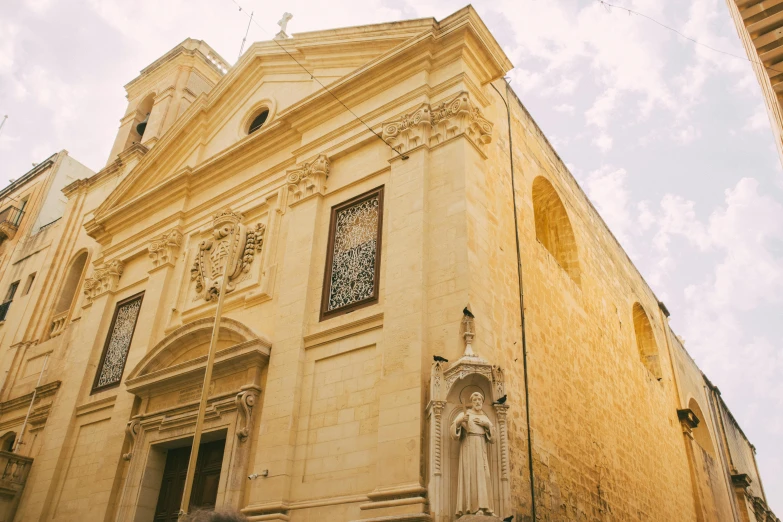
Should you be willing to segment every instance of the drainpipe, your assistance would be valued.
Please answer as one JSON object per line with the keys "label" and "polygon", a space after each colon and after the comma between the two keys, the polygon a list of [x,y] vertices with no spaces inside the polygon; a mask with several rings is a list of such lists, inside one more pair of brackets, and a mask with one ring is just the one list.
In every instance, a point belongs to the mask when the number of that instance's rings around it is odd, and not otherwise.
{"label": "drainpipe", "polygon": [[33,391],[32,397],[28,409],[26,416],[21,427],[20,432],[13,449],[12,452],[16,453],[22,443],[23,445],[23,438],[26,427],[33,408],[34,403],[37,393],[37,389],[40,385],[49,357],[49,353],[45,357],[41,371],[40,371],[36,386]]}

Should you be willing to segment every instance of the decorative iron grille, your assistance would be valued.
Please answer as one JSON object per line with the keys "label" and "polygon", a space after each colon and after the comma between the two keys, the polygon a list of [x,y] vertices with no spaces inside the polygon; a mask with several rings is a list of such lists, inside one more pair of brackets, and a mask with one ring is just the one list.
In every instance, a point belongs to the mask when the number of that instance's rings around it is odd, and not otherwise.
{"label": "decorative iron grille", "polygon": [[333,208],[330,229],[330,239],[327,260],[324,294],[322,302],[322,318],[332,313],[349,311],[361,306],[377,301],[380,258],[380,250],[383,186]]}
{"label": "decorative iron grille", "polygon": [[95,390],[119,384],[121,380],[142,302],[143,294],[139,294],[117,304],[114,316],[96,377],[93,390]]}

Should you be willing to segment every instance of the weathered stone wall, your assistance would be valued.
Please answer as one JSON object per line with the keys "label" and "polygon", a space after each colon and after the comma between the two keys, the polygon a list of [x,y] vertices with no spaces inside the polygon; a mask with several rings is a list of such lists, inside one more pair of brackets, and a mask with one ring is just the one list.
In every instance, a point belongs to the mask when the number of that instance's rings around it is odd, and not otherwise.
{"label": "weathered stone wall", "polygon": [[[530,421],[532,434],[537,518],[541,520],[695,520],[687,458],[676,413],[678,401],[664,331],[664,319],[654,295],[531,118],[511,94],[512,125],[528,357]],[[488,236],[484,249],[471,249],[471,273],[488,272],[490,290],[486,308],[477,308],[478,325],[484,316],[493,322],[482,330],[502,332],[493,355],[508,371],[509,403],[517,406],[510,412],[510,434],[512,445],[513,490],[520,514],[530,513],[521,339],[519,330],[517,284],[513,255],[513,227],[505,107],[492,90],[497,126],[485,182],[468,189],[486,204],[493,221],[475,225]],[[532,190],[538,175],[550,182],[564,205],[573,230],[580,271],[579,281],[575,281],[536,237]],[[663,377],[659,381],[643,363],[637,347],[632,314],[634,302],[640,303],[650,320]]]}

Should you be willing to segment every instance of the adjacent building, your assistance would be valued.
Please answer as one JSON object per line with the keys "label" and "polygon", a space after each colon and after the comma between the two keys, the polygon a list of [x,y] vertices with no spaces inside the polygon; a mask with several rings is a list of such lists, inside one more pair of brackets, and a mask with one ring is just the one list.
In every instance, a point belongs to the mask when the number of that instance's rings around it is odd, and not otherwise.
{"label": "adjacent building", "polygon": [[14,301],[0,330],[0,366],[6,376],[0,396],[0,458],[6,459],[0,490],[6,520],[176,521],[218,299],[225,299],[191,506],[239,509],[254,521],[451,521],[479,510],[489,520],[527,520],[778,521],[768,508],[752,448],[713,385],[704,377],[668,325],[668,312],[643,279],[503,77],[513,66],[474,10],[469,6],[442,20],[425,19],[312,32],[253,44],[232,68],[203,41],[185,40],[127,84],[128,105],[106,167],[64,185],[65,210],[40,251],[23,245],[40,235],[19,222],[7,255],[26,264],[13,275],[4,267],[0,292],[38,270],[26,302]]}
{"label": "adjacent building", "polygon": [[783,164],[783,113],[781,109],[781,101],[783,94],[783,4],[774,0],[726,0],[731,15],[741,41],[759,83],[767,110],[780,160]]}

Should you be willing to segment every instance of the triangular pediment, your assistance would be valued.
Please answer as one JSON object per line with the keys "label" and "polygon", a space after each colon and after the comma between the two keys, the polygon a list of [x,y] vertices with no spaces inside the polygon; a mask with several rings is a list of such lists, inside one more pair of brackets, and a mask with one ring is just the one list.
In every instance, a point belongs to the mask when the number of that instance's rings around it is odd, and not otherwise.
{"label": "triangular pediment", "polygon": [[[115,214],[141,212],[158,198],[162,200],[194,189],[208,170],[211,175],[224,169],[234,171],[276,151],[298,149],[307,130],[345,111],[342,103],[355,106],[364,99],[393,85],[405,71],[406,62],[413,61],[419,69],[432,62],[432,44],[438,40],[445,42],[460,30],[474,31],[474,40],[485,46],[487,40],[494,43],[482,59],[487,81],[503,75],[511,65],[472,8],[468,7],[440,22],[425,19],[297,34],[291,40],[256,42],[209,93],[201,95],[143,158],[96,211],[87,230],[111,233],[110,226],[104,227]],[[272,105],[268,122],[258,131],[249,135],[242,129],[255,108],[263,104]],[[316,71],[318,79],[328,90],[323,88],[304,71]],[[283,163],[301,158],[279,158]]]}

